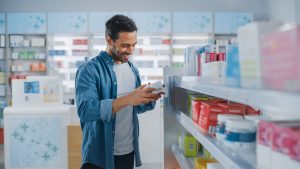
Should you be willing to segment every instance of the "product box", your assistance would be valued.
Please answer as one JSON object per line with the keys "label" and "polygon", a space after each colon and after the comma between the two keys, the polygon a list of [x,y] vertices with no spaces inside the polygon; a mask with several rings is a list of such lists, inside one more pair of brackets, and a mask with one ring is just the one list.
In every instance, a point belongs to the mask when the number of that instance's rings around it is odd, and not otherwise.
{"label": "product box", "polygon": [[184,153],[185,156],[188,157],[196,157],[197,155],[198,150],[197,146],[197,142],[196,138],[194,138],[191,134],[187,133],[185,133],[183,137]]}
{"label": "product box", "polygon": [[200,99],[201,101],[203,97],[203,100],[206,96],[205,95],[197,94],[189,94],[188,97],[188,114],[191,115],[192,115],[193,111],[192,102],[193,100],[197,100],[198,98],[202,98]]}
{"label": "product box", "polygon": [[207,164],[210,163],[216,163],[217,161],[213,159],[209,158],[201,157],[197,157],[196,159],[195,157],[194,164],[194,169],[207,169]]}
{"label": "product box", "polygon": [[201,110],[201,101],[206,101],[209,99],[206,97],[199,97],[192,100],[192,116],[193,122],[194,120],[197,124],[198,122]]}
{"label": "product box", "polygon": [[45,39],[44,37],[34,37],[36,38],[31,38],[31,46],[36,47],[44,47],[45,45],[46,40]]}
{"label": "product box", "polygon": [[201,110],[199,118],[198,123],[201,129],[202,129],[206,132],[211,133],[209,134],[214,134],[216,131],[217,119],[217,115],[220,114],[225,114],[225,108],[217,105],[217,104],[205,101],[201,102]]}
{"label": "product box", "polygon": [[240,68],[241,82],[241,86],[243,87],[254,88],[260,88],[262,87],[261,82],[261,46],[261,36],[266,33],[272,31],[270,30],[275,29],[278,24],[267,22],[252,22],[238,29],[239,54]]}
{"label": "product box", "polygon": [[[274,132],[276,129],[276,125],[280,125],[282,124],[287,125],[285,124],[299,123],[299,121],[260,121],[258,127],[258,135],[257,140],[258,138],[256,150],[257,154],[257,161],[259,165],[269,168],[274,165],[273,157],[275,157],[275,161],[277,155],[281,156],[281,153],[277,153],[271,150]],[[286,158],[289,161],[289,158],[287,158],[289,156],[285,156],[282,158]],[[279,159],[280,163],[281,162],[283,161]],[[281,164],[278,165],[281,166]]]}
{"label": "product box", "polygon": [[245,105],[240,104],[236,103],[218,103],[217,105],[222,107],[225,108],[225,114],[229,114],[240,115],[242,116],[245,115]]}
{"label": "product box", "polygon": [[300,130],[300,122],[286,122],[288,123],[281,124],[277,124],[273,126],[274,128],[272,136],[272,158],[271,156],[272,163],[271,168],[278,169],[284,168],[286,169],[290,169],[299,168],[300,166],[300,165],[299,161],[294,160],[288,155],[291,154],[289,146],[295,142],[295,139],[294,141],[291,133],[294,132],[299,132]]}
{"label": "product box", "polygon": [[294,92],[300,92],[300,26],[295,26],[288,30],[282,31],[278,31],[270,33],[264,36],[262,40],[262,60],[263,68],[262,66],[263,86],[266,89],[270,89],[287,91]]}
{"label": "product box", "polygon": [[225,80],[226,85],[236,87],[240,87],[240,70],[239,55],[238,46],[234,45],[230,45],[227,47],[226,60],[226,74],[225,72],[226,82]]}
{"label": "product box", "polygon": [[5,57],[5,52],[4,48],[0,48],[0,59],[4,59]]}
{"label": "product box", "polygon": [[251,107],[252,106],[245,105],[245,114],[248,115],[261,115],[261,111],[259,110],[257,110]]}

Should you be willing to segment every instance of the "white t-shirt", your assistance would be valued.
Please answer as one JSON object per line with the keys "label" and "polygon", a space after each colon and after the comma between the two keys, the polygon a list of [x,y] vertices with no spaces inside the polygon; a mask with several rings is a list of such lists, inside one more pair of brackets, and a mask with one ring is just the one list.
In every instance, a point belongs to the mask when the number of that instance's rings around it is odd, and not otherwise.
{"label": "white t-shirt", "polygon": [[[133,145],[133,106],[130,105],[123,108],[118,112],[116,114],[115,134],[114,143],[114,155],[122,155],[127,154],[133,151],[134,150]],[[116,75],[117,83],[117,92],[118,98],[122,96],[126,95],[131,92],[135,89],[135,76],[133,72],[128,63],[124,63],[122,64],[114,64],[114,65],[113,69]]]}

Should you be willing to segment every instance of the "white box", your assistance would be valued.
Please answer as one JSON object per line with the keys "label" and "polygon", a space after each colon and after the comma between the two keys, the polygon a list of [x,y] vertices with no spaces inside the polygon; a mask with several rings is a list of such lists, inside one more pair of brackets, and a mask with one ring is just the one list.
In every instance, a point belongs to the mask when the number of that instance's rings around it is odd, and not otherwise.
{"label": "white box", "polygon": [[13,79],[12,82],[12,105],[15,106],[21,107],[36,106],[49,106],[49,107],[63,104],[62,88],[62,84],[58,77],[48,76],[29,76],[25,79]]}
{"label": "white box", "polygon": [[31,38],[31,46],[36,47],[44,47],[45,45],[45,40],[46,42],[45,38],[41,38],[43,37],[39,38]]}
{"label": "white box", "polygon": [[0,48],[0,59],[4,59],[5,55],[4,50],[4,48]]}
{"label": "white box", "polygon": [[0,47],[5,47],[5,36],[4,35],[0,35]]}
{"label": "white box", "polygon": [[19,59],[19,52],[12,52],[11,58],[14,59]]}
{"label": "white box", "polygon": [[239,55],[241,75],[241,86],[243,87],[256,88],[260,88],[262,87],[261,76],[261,36],[264,34],[273,30],[279,26],[279,24],[270,22],[254,22],[249,24],[248,24],[238,29],[238,37],[239,51]]}
{"label": "white box", "polygon": [[271,161],[271,148],[268,146],[257,143],[256,149],[257,157],[256,155],[257,159],[257,163],[262,166],[266,168],[270,168],[272,164]]}
{"label": "white box", "polygon": [[271,159],[272,163],[270,168],[275,169],[295,169],[300,168],[300,162],[292,159],[287,155],[276,151],[273,151],[271,152],[272,156],[271,154]]}
{"label": "white box", "polygon": [[6,86],[4,85],[0,85],[0,96],[5,96],[6,94]]}
{"label": "white box", "polygon": [[4,147],[5,159],[5,168],[8,169],[68,169],[67,146],[67,136],[68,112],[69,110],[67,106],[57,106],[50,108],[50,107],[46,109],[41,107],[40,108],[18,107],[8,107],[4,109],[4,135],[5,143]]}

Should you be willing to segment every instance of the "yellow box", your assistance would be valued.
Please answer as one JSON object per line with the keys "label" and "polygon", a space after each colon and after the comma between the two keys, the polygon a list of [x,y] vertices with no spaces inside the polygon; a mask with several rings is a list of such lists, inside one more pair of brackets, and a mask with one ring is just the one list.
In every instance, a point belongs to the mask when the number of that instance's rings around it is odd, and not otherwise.
{"label": "yellow box", "polygon": [[213,159],[205,157],[196,157],[194,160],[194,169],[207,169],[207,163],[213,163],[218,162],[214,159]]}

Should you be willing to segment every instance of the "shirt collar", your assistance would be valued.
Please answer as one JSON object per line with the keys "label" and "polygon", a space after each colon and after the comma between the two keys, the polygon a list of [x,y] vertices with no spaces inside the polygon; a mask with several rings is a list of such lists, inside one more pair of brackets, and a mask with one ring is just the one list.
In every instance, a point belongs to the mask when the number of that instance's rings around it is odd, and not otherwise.
{"label": "shirt collar", "polygon": [[114,61],[112,57],[113,56],[111,56],[105,51],[101,51],[100,54],[101,58],[102,56],[103,58],[104,59],[106,63],[111,63],[109,64],[114,65]]}

